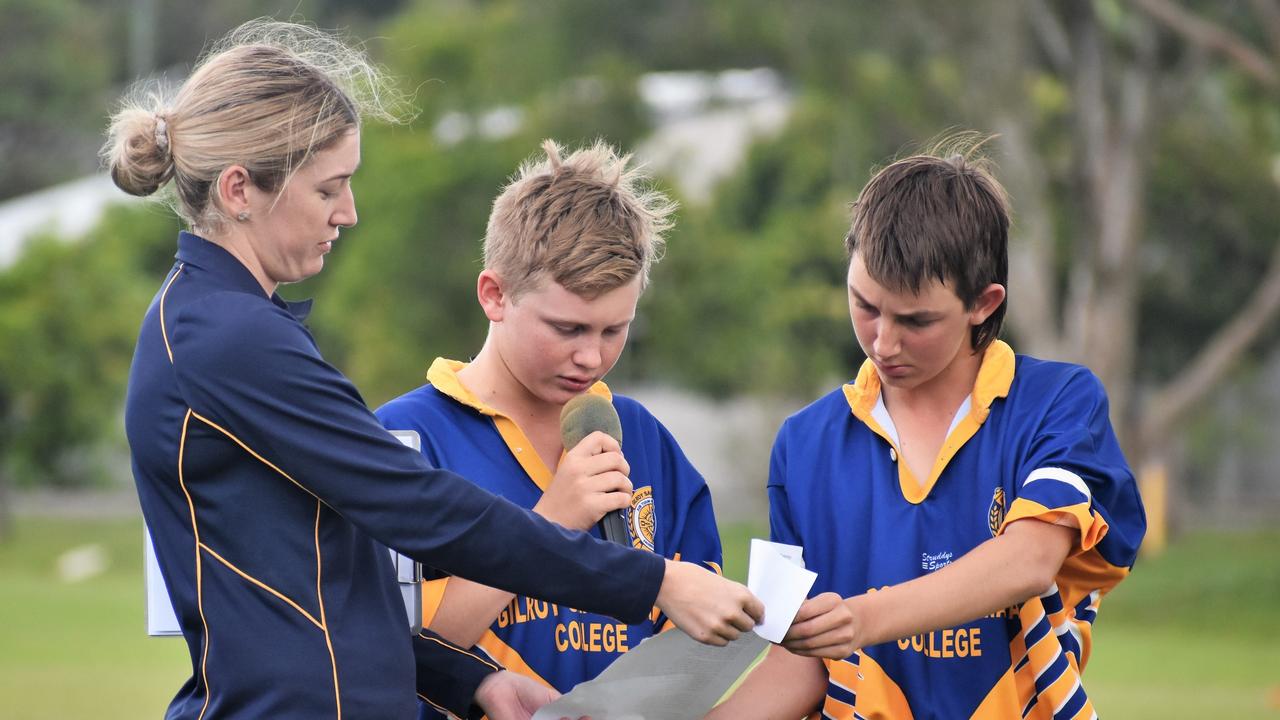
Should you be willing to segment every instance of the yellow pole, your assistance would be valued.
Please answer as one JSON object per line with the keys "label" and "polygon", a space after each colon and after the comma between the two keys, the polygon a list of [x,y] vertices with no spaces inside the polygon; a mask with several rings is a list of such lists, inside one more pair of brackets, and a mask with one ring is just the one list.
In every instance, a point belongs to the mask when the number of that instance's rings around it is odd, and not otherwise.
{"label": "yellow pole", "polygon": [[1167,464],[1161,457],[1144,462],[1139,474],[1138,483],[1147,518],[1147,529],[1140,553],[1145,557],[1158,557],[1166,549],[1168,538],[1167,532],[1168,520],[1168,471]]}

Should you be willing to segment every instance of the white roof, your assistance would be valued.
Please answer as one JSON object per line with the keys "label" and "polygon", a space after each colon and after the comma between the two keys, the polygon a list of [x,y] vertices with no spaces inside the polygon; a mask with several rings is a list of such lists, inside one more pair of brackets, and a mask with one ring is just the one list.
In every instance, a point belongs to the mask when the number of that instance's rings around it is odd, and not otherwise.
{"label": "white roof", "polygon": [[135,202],[140,199],[127,195],[116,187],[105,172],[65,183],[0,202],[0,269],[9,266],[16,260],[24,244],[38,232],[50,232],[65,238],[78,238],[93,228],[108,205],[119,202]]}

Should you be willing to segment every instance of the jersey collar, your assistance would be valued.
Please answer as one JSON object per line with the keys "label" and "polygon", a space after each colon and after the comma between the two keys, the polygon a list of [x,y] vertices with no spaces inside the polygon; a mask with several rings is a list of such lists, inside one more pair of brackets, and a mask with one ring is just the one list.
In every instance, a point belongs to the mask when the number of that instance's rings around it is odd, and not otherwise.
{"label": "jersey collar", "polygon": [[[190,232],[182,231],[179,235],[176,259],[183,264],[201,268],[232,289],[256,295],[263,296],[263,289],[257,280],[242,263],[222,247]],[[309,299],[296,302],[286,301],[276,293],[272,293],[269,299],[274,304],[290,313],[300,322],[305,321],[311,310],[313,301]]]}
{"label": "jersey collar", "polygon": [[[468,363],[441,357],[437,357],[430,366],[426,376],[427,381],[441,393],[464,405],[472,408],[481,414],[498,417],[506,417],[502,412],[484,403],[462,384],[458,376],[459,371],[467,367]],[[598,381],[585,391],[612,400],[612,393],[603,381]]]}
{"label": "jersey collar", "polygon": [[[1013,382],[1015,371],[1015,355],[1011,347],[1003,341],[995,340],[985,351],[971,395],[972,406],[984,421],[995,398],[1006,397]],[[869,418],[880,397],[881,381],[871,360],[865,360],[855,380],[843,387],[844,393],[854,415],[862,419]]]}
{"label": "jersey collar", "polygon": [[[436,358],[429,369],[426,378],[437,391],[457,402],[493,419],[495,428],[514,457],[533,483],[544,492],[550,487],[554,474],[533,450],[533,446],[524,432],[514,420],[483,402],[464,386],[458,377],[458,372],[468,364],[444,358]],[[597,382],[586,391],[612,400],[612,394],[603,382]]]}
{"label": "jersey collar", "polygon": [[[1011,347],[1003,341],[995,340],[986,350],[968,402],[968,413],[962,418],[957,418],[929,477],[922,484],[913,478],[905,463],[899,463],[900,487],[905,498],[913,503],[923,502],[954,453],[973,436],[988,417],[992,403],[998,398],[1007,397],[1015,375],[1016,357]],[[894,458],[898,456],[895,436],[875,418],[875,410],[881,398],[881,382],[872,362],[866,359],[853,383],[844,385],[843,390],[853,415],[893,446]]]}

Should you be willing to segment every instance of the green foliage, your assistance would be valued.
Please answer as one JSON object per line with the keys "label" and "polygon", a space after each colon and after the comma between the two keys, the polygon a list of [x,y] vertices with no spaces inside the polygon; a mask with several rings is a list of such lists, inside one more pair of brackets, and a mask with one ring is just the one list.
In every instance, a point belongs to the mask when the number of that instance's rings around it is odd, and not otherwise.
{"label": "green foliage", "polygon": [[[796,102],[782,134],[750,149],[745,165],[715,190],[710,204],[683,208],[616,376],[678,383],[720,396],[751,391],[812,396],[853,375],[861,358],[846,315],[844,238],[849,206],[873,170],[953,127],[993,130],[1001,118],[1019,118],[1044,165],[1059,252],[1057,284],[1064,287],[1088,218],[1076,175],[1072,89],[1046,60],[1011,38],[1008,28],[1025,28],[1025,19],[995,0],[954,6],[909,1],[898,4],[710,0],[517,2],[513,0],[385,0],[371,12],[399,11],[379,30],[381,59],[416,95],[422,113],[413,125],[364,129],[364,165],[355,180],[361,223],[343,235],[324,273],[284,294],[319,298],[311,324],[327,358],[351,376],[373,406],[417,385],[433,356],[469,357],[481,346],[487,325],[474,300],[474,283],[489,206],[510,174],[549,137],[574,146],[599,137],[632,149],[649,133],[651,118],[637,96],[636,81],[644,71],[770,66],[784,74]],[[1194,88],[1183,112],[1158,122],[1147,198],[1149,242],[1137,269],[1144,277],[1140,338],[1143,381],[1166,380],[1245,298],[1278,234],[1270,154],[1280,146],[1280,109],[1232,72],[1206,72],[1170,42],[1168,76],[1176,87]],[[30,479],[47,472],[66,483],[84,475],[85,450],[118,433],[125,363],[139,316],[170,260],[176,223],[151,211],[116,214],[89,244],[43,242],[0,278],[1,441],[7,469]],[[105,52],[78,20],[67,27],[74,44],[49,69],[6,64],[2,72],[60,87],[61,107],[73,106],[107,73],[119,74],[120,60],[86,64],[79,53]],[[279,10],[273,3],[237,0],[229,5],[192,10],[194,21],[166,39],[161,57],[196,47],[254,9]],[[0,30],[2,56],[35,63],[11,48],[28,47],[58,18],[70,18],[81,0],[0,0],[43,23]],[[1097,5],[1115,52],[1129,52],[1132,20],[1129,8],[1112,3]],[[334,17],[371,17],[346,0],[319,0],[296,7]],[[505,132],[485,134],[486,117],[497,110],[517,119]],[[1023,61],[1022,69],[985,82],[1010,57]],[[1,109],[31,96],[25,91],[0,97]],[[160,8],[161,15],[192,4],[183,0]],[[463,131],[443,141],[442,122]]]}
{"label": "green foliage", "polygon": [[103,61],[106,40],[97,32],[100,15],[78,0],[0,0],[0,107],[0,155],[5,159],[0,168],[0,198],[11,196],[27,188],[40,187],[93,164],[92,145],[98,120],[83,109],[100,105],[111,63]]}
{"label": "green foliage", "polygon": [[802,121],[780,142],[755,148],[744,170],[724,185],[711,208],[688,210],[671,236],[667,258],[655,270],[653,288],[645,303],[648,329],[631,348],[651,375],[683,382],[719,397],[740,392],[811,394],[847,376],[858,355],[847,315],[843,234],[847,226],[848,187],[832,184],[832,159],[819,153],[802,158],[806,148],[795,140],[811,129]]}
{"label": "green foliage", "polygon": [[114,209],[88,240],[68,243],[47,236],[32,241],[19,261],[0,275],[0,359],[0,471],[23,483],[46,482],[57,486],[96,482],[104,476],[101,451],[122,444],[119,419],[138,323],[163,273],[163,246],[171,257],[173,219],[150,207],[143,209]]}

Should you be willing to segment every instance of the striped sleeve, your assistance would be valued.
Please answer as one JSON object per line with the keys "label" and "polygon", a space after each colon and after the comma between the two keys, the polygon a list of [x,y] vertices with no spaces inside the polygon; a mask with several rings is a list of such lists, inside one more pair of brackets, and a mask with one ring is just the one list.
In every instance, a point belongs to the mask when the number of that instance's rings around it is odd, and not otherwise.
{"label": "striped sleeve", "polygon": [[1132,565],[1146,525],[1133,474],[1124,458],[1110,421],[1107,398],[1098,379],[1085,368],[1075,368],[1047,409],[1016,475],[1014,499],[1003,524],[1031,517],[1078,528],[1079,534],[1073,555],[1096,549],[1109,565],[1126,568]]}

